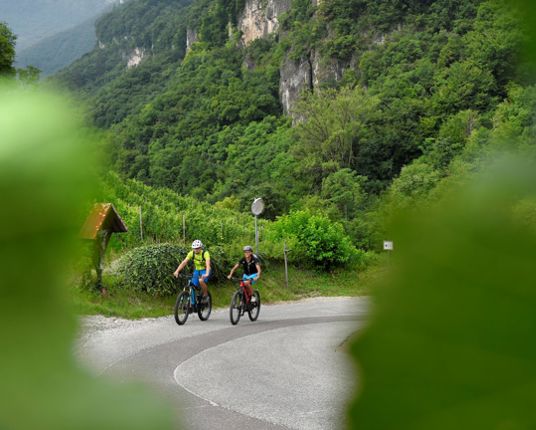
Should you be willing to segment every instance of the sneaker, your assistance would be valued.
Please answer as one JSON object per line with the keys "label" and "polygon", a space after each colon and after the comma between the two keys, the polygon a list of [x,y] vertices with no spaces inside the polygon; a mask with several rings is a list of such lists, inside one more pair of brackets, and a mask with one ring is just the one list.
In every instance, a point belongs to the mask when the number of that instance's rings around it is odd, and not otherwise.
{"label": "sneaker", "polygon": [[255,304],[256,302],[257,301],[255,296],[252,296],[250,300],[250,301],[251,304]]}
{"label": "sneaker", "polygon": [[207,296],[203,296],[201,303],[203,304],[207,304],[209,303],[209,299],[208,294]]}

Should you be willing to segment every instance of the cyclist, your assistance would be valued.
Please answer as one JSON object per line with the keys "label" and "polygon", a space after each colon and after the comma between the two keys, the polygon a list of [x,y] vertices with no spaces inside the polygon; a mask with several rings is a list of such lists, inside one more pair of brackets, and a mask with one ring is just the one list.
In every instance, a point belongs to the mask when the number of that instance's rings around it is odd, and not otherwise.
{"label": "cyclist", "polygon": [[211,261],[209,252],[203,249],[203,243],[199,240],[194,240],[192,244],[192,251],[189,252],[184,260],[180,264],[174,273],[174,277],[178,277],[180,272],[187,264],[191,260],[193,260],[194,266],[194,271],[192,277],[192,283],[197,287],[201,286],[202,289],[203,299],[206,302],[208,294],[208,290],[207,283],[210,277],[211,271]]}
{"label": "cyclist", "polygon": [[246,291],[246,300],[248,303],[251,296],[253,301],[255,299],[253,295],[252,285],[257,281],[258,281],[261,275],[261,267],[260,262],[257,256],[253,252],[252,247],[248,245],[243,248],[244,258],[234,265],[229,274],[227,279],[231,279],[233,274],[238,267],[242,266],[243,274],[242,283],[243,281]]}

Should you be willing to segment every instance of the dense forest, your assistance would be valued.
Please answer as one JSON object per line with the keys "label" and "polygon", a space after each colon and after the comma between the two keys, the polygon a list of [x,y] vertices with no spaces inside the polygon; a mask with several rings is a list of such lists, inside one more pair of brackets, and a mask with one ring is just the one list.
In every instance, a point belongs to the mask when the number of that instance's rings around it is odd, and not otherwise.
{"label": "dense forest", "polygon": [[[113,155],[113,166],[123,177],[136,179],[154,187],[164,187],[209,203],[224,202],[228,207],[245,211],[254,196],[263,196],[268,203],[267,218],[302,210],[323,215],[342,223],[355,244],[367,250],[378,246],[378,221],[388,206],[428,196],[464,162],[471,164],[506,126],[518,129],[508,131],[521,136],[532,124],[532,117],[522,113],[531,108],[533,91],[520,59],[523,31],[511,5],[499,0],[468,1],[464,0],[411,1],[333,0],[314,6],[309,0],[293,0],[279,19],[278,31],[244,44],[239,24],[247,1],[136,1],[115,10],[97,23],[98,48],[59,74],[56,79],[90,100],[94,124],[110,131],[110,150]],[[321,65],[338,69],[342,72],[321,77],[305,87],[287,115],[279,97],[282,73],[285,63],[310,61],[315,56]],[[127,54],[137,48],[146,54],[138,67],[126,68]],[[195,33],[195,42],[187,48],[187,32]]]}
{"label": "dense forest", "polygon": [[[286,236],[322,220],[343,229],[331,233],[355,256],[355,247],[365,251],[378,250],[385,233],[385,221],[395,208],[425,204],[441,195],[452,184],[468,180],[494,150],[532,151],[529,138],[534,129],[535,90],[521,54],[525,38],[522,21],[508,2],[500,0],[373,1],[366,0],[311,2],[307,0],[242,0],[133,0],[102,17],[97,23],[98,46],[52,79],[88,102],[93,123],[105,131],[111,168],[120,174],[115,183],[131,179],[231,211],[247,211],[253,197],[263,196],[267,203],[265,217],[287,226]],[[259,21],[278,10],[276,27],[248,39],[252,24],[245,19],[252,10],[266,11]],[[288,81],[299,81],[297,97],[289,98]]]}

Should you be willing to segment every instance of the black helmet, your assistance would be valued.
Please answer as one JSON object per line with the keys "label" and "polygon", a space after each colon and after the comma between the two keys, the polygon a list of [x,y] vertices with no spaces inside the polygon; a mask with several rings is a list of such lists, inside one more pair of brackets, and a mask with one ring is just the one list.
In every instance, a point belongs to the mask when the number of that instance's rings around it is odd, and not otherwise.
{"label": "black helmet", "polygon": [[244,246],[243,250],[244,252],[248,251],[253,252],[253,248],[251,246],[247,245],[248,246]]}

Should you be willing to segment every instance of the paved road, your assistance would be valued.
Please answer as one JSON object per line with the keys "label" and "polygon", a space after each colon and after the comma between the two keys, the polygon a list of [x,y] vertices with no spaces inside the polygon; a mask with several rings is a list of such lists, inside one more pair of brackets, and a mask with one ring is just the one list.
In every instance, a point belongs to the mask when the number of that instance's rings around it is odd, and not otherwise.
{"label": "paved road", "polygon": [[207,323],[192,315],[184,327],[177,326],[172,317],[134,321],[93,317],[86,319],[77,349],[79,358],[97,373],[110,375],[121,380],[144,380],[163,393],[176,409],[180,427],[187,429],[221,430],[230,429],[297,429],[326,430],[340,428],[345,403],[355,387],[356,376],[341,344],[361,326],[367,309],[367,299],[331,298],[318,298],[287,304],[263,306],[258,322],[250,323],[247,317],[234,327],[230,325],[227,310],[215,311]]}

